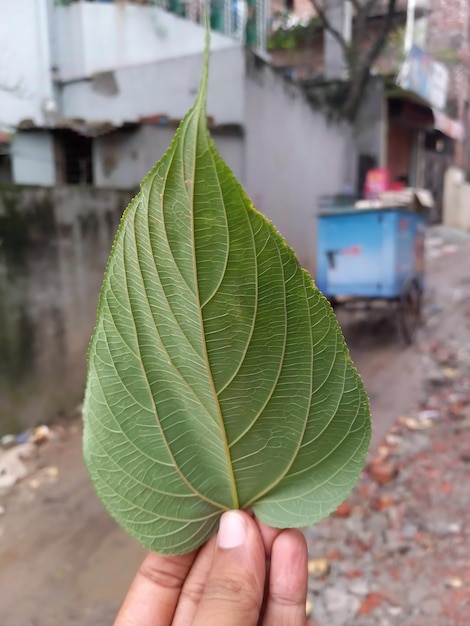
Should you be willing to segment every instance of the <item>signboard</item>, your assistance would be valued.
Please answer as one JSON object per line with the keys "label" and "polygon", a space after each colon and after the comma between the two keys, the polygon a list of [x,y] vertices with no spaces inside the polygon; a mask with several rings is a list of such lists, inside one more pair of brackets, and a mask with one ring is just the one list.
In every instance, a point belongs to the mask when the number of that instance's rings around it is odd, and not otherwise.
{"label": "signboard", "polygon": [[404,89],[413,92],[428,102],[433,107],[439,110],[445,109],[447,98],[449,79],[449,72],[445,65],[439,62],[435,61],[433,57],[417,46],[413,45],[406,60],[403,65],[397,80],[398,85]]}
{"label": "signboard", "polygon": [[385,168],[375,168],[368,171],[366,175],[364,194],[365,199],[370,200],[374,200],[379,198],[380,194],[389,189],[389,170]]}

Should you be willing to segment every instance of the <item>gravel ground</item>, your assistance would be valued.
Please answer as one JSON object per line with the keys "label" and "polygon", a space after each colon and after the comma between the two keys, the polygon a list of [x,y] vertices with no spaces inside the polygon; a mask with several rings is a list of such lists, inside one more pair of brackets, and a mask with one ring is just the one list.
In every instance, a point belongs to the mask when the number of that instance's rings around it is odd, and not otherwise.
{"label": "gravel ground", "polygon": [[[470,293],[468,282],[464,280],[441,304],[432,303],[428,307],[427,339],[421,344],[421,359],[424,372],[419,406],[407,415],[397,415],[396,425],[387,433],[350,498],[328,519],[306,531],[310,555],[309,610],[311,626],[466,626],[470,623],[470,448]],[[437,328],[445,315],[454,315],[455,328],[446,341],[433,341],[433,328]]]}

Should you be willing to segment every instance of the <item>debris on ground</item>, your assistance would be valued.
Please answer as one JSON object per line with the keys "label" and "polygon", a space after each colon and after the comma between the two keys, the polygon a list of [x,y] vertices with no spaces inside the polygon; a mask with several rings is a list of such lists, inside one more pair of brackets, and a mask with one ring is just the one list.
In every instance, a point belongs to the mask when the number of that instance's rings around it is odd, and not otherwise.
{"label": "debris on ground", "polygon": [[[366,468],[356,489],[337,514],[306,531],[310,554],[309,601],[311,626],[456,626],[470,623],[470,434],[470,347],[456,340],[445,345],[430,345],[422,359],[427,366],[422,405],[414,414],[399,418]],[[319,563],[329,563],[320,575]]]}
{"label": "debris on ground", "polygon": [[4,435],[0,438],[0,449],[7,449],[19,445],[30,443],[37,444],[41,444],[58,438],[58,432],[57,432],[46,425],[42,425],[31,429],[29,429],[17,435],[10,434]]}
{"label": "debris on ground", "polygon": [[470,233],[463,230],[442,225],[435,225],[429,228],[426,240],[426,257],[430,260],[455,253],[461,245],[470,242]]}
{"label": "debris on ground", "polygon": [[33,457],[36,449],[33,444],[26,443],[6,450],[0,453],[0,490],[9,489],[19,481],[27,476],[28,470],[23,460]]}
{"label": "debris on ground", "polygon": [[[4,495],[17,483],[38,470],[34,460],[37,456],[38,447],[47,442],[59,439],[61,427],[52,428],[42,424],[17,435],[8,434],[1,437],[0,442],[0,494]],[[50,467],[40,471],[49,479],[57,477],[59,470],[55,467]],[[29,484],[32,489],[38,488],[41,483],[41,478],[33,477]]]}

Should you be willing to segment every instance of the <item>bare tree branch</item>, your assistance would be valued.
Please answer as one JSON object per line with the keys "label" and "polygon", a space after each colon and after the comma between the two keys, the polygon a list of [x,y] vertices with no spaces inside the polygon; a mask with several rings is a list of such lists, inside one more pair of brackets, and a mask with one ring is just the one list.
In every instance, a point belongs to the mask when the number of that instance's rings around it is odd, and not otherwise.
{"label": "bare tree branch", "polygon": [[356,13],[354,26],[355,30],[355,37],[354,41],[358,43],[361,41],[365,32],[367,24],[367,21],[370,15],[371,10],[377,2],[379,2],[382,0],[367,0],[362,4],[360,6],[360,10]]}
{"label": "bare tree branch", "polygon": [[336,40],[340,45],[346,55],[348,50],[348,45],[342,33],[333,26],[331,22],[327,16],[325,7],[320,0],[311,0],[313,6],[325,30],[329,32]]}
{"label": "bare tree branch", "polygon": [[388,0],[388,8],[387,13],[382,22],[381,28],[373,44],[366,55],[364,63],[367,68],[370,69],[382,50],[386,42],[388,34],[389,34],[393,26],[396,9],[396,0]]}
{"label": "bare tree branch", "polygon": [[[341,46],[349,72],[349,79],[342,108],[343,115],[352,120],[356,115],[364,92],[368,84],[374,64],[384,48],[389,34],[393,28],[396,11],[397,0],[349,0],[353,8],[354,17],[352,37],[351,41],[347,41],[339,29],[334,26],[328,14],[328,3],[334,0],[310,0],[325,31],[330,33]],[[368,40],[369,26],[369,18],[373,15],[382,18],[379,30],[373,36],[369,47],[364,51],[364,42]],[[348,0],[336,0],[336,2],[344,2]],[[380,9],[385,9],[382,17]],[[378,11],[372,12],[376,6]]]}
{"label": "bare tree branch", "polygon": [[388,6],[387,13],[383,19],[380,30],[373,43],[361,61],[358,68],[355,73],[355,76],[350,76],[351,80],[349,99],[344,112],[351,120],[356,114],[360,103],[361,97],[369,81],[373,65],[377,59],[386,43],[388,35],[392,29],[396,10],[396,0],[388,0]]}

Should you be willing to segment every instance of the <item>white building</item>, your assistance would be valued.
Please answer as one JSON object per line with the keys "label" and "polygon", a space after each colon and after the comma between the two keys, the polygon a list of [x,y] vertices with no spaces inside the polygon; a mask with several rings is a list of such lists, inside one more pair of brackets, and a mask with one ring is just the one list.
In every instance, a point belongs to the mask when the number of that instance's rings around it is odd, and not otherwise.
{"label": "white building", "polygon": [[[66,184],[88,184],[104,188],[134,188],[167,148],[175,127],[194,101],[201,73],[204,32],[199,13],[200,0],[0,0],[0,129],[15,130],[10,150],[13,179],[16,184],[51,186]],[[314,269],[317,197],[355,185],[356,161],[349,127],[328,121],[321,112],[313,111],[300,89],[278,77],[264,61],[268,0],[212,0],[211,24],[213,29],[208,104],[212,130],[218,149],[260,209],[268,215],[296,249],[306,267]],[[245,42],[255,49],[256,54],[246,54]]]}
{"label": "white building", "polygon": [[[200,3],[192,1],[190,19],[180,17],[152,3],[37,0],[2,0],[0,7],[0,126],[25,130],[54,128],[74,130],[80,134],[72,141],[70,133],[30,132],[17,134],[12,153],[14,177],[18,183],[54,184],[58,182],[91,182],[87,170],[71,172],[73,164],[57,172],[56,162],[65,150],[65,161],[73,160],[75,153],[84,165],[92,137],[115,128],[138,124],[144,119],[181,119],[193,101],[201,70],[203,39],[203,30],[194,11]],[[213,33],[210,87],[209,110],[217,125],[242,123],[244,65],[242,31],[235,23],[231,12],[226,24],[222,19],[232,2],[224,1],[217,26],[230,35]],[[185,6],[173,0],[170,4],[175,8]]]}

